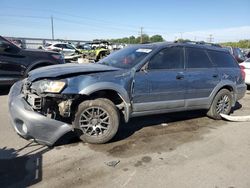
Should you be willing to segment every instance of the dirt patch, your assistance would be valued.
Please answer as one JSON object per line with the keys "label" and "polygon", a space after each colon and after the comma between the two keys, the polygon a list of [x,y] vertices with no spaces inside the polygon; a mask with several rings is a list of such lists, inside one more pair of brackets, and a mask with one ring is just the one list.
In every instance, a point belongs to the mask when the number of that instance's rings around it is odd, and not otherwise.
{"label": "dirt patch", "polygon": [[143,165],[143,164],[150,163],[152,160],[152,158],[148,156],[145,156],[140,159],[142,160],[137,161],[134,165],[134,167],[139,167]]}

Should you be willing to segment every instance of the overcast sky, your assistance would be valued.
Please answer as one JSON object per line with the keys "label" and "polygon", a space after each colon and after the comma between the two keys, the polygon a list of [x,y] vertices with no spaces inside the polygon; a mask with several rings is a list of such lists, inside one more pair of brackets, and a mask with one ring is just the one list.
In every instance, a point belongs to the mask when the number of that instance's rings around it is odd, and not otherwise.
{"label": "overcast sky", "polygon": [[141,27],[143,27],[143,32],[151,36],[155,34],[161,34],[165,40],[170,41],[180,38],[195,40],[207,40],[210,36],[213,42],[236,41],[243,39],[250,39],[250,0],[187,0],[162,0],[146,1],[139,0],[135,1],[129,0],[122,1],[108,0],[103,1],[99,0],[87,0],[89,1],[78,0],[1,0],[0,23],[0,35],[7,36],[28,37],[51,38],[51,16],[53,16],[55,34],[55,38],[70,39],[78,39],[85,40],[119,38],[133,35],[138,37]]}

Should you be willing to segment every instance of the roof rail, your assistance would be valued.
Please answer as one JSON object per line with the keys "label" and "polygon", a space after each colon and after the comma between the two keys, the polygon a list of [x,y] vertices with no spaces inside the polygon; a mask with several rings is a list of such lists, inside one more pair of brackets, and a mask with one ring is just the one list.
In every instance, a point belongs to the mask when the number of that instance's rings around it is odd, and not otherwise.
{"label": "roof rail", "polygon": [[180,41],[176,40],[178,41],[174,41],[174,43],[180,43],[193,44],[204,45],[218,47],[222,47],[220,44],[210,43],[202,41]]}

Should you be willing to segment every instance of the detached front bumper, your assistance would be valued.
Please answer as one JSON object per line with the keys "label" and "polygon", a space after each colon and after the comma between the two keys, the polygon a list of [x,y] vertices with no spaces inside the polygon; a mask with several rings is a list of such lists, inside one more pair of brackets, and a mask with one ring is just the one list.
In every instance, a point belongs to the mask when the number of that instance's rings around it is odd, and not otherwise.
{"label": "detached front bumper", "polygon": [[22,81],[20,81],[15,84],[12,87],[9,94],[9,99],[8,103],[11,123],[17,133],[21,136],[27,139],[35,139],[39,143],[51,146],[62,136],[69,131],[73,130],[71,125],[55,120],[46,117],[33,110],[29,104],[25,101],[21,92],[22,85]]}

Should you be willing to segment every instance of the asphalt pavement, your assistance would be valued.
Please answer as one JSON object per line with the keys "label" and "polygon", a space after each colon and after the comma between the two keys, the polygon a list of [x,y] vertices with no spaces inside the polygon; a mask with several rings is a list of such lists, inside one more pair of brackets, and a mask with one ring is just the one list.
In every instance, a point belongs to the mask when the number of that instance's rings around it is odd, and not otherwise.
{"label": "asphalt pavement", "polygon": [[[145,188],[150,187],[166,187],[177,188],[181,187],[200,188],[250,188],[250,122],[238,122],[216,121],[208,118],[203,111],[173,113],[132,119],[128,124],[122,125],[116,137],[109,144],[95,145],[83,143],[76,138],[74,134],[65,135],[55,146],[51,148],[28,141],[18,136],[10,125],[8,117],[7,96],[9,88],[4,87],[0,89],[0,187],[66,187],[117,187],[140,187]],[[237,103],[233,115],[250,115],[250,91],[248,91],[243,99]]]}

